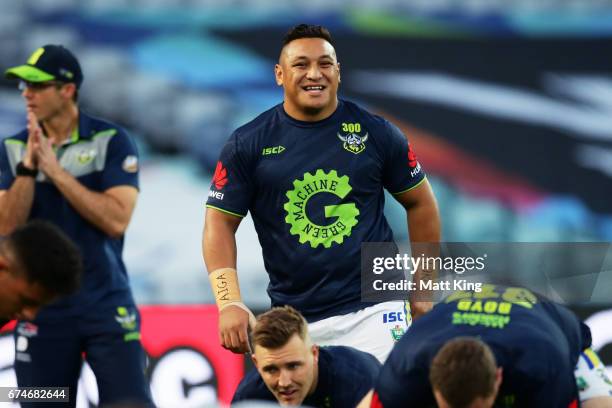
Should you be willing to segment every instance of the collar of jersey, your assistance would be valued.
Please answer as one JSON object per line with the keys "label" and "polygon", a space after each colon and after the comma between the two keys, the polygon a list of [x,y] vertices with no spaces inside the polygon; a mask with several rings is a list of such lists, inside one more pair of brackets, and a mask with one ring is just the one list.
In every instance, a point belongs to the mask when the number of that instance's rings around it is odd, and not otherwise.
{"label": "collar of jersey", "polygon": [[298,120],[288,115],[285,111],[282,103],[277,106],[280,115],[282,119],[291,124],[298,127],[309,128],[321,127],[334,122],[340,115],[344,107],[344,104],[342,100],[338,99],[338,104],[336,110],[328,117],[319,121],[304,121]]}
{"label": "collar of jersey", "polygon": [[79,116],[77,124],[77,126],[72,130],[70,138],[67,139],[60,145],[57,147],[62,147],[77,143],[80,139],[80,130],[84,125],[84,115],[79,109]]}
{"label": "collar of jersey", "polygon": [[60,147],[76,143],[79,141],[79,129],[80,123],[72,130],[71,135],[71,137],[66,140],[60,145],[59,144]]}
{"label": "collar of jersey", "polygon": [[68,139],[64,140],[61,144],[55,147],[56,148],[63,147],[68,145],[73,144],[78,142],[80,138],[79,135],[79,128],[81,125],[81,118],[79,114],[79,120],[76,127],[71,131],[71,135]]}
{"label": "collar of jersey", "polygon": [[70,138],[65,141],[61,146],[64,146],[77,143],[84,140],[89,140],[95,132],[91,127],[91,119],[89,115],[85,112],[79,108],[79,115],[78,124],[77,128],[73,129],[72,133]]}

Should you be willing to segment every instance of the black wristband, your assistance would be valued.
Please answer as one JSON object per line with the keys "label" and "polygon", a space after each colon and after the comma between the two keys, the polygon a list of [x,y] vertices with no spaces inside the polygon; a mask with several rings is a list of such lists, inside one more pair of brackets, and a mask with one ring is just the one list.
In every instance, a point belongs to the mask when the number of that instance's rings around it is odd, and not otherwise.
{"label": "black wristband", "polygon": [[38,170],[36,169],[27,168],[21,160],[17,165],[16,168],[16,175],[19,176],[25,176],[35,178],[38,174]]}

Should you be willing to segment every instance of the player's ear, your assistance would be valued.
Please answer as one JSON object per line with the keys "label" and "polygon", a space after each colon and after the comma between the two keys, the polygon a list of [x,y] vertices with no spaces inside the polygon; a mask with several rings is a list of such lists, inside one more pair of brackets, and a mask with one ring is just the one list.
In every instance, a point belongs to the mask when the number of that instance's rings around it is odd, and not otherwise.
{"label": "player's ear", "polygon": [[252,354],[251,355],[251,359],[255,367],[257,368],[257,359],[254,353]]}
{"label": "player's ear", "polygon": [[337,65],[338,73],[338,83],[342,82],[341,81],[340,67],[340,63],[338,61]]}
{"label": "player's ear", "polygon": [[313,356],[315,364],[318,363],[319,353],[319,349],[318,345],[313,345],[312,344],[311,349]]}
{"label": "player's ear", "polygon": [[503,378],[503,369],[502,367],[498,367],[496,371],[495,388],[496,392],[498,390],[501,385]]}
{"label": "player's ear", "polygon": [[283,73],[282,68],[280,64],[276,64],[274,68],[276,82],[278,86],[282,86],[283,84]]}
{"label": "player's ear", "polygon": [[69,99],[72,99],[74,94],[76,91],[76,84],[72,83],[67,83],[62,86],[61,91],[64,96]]}

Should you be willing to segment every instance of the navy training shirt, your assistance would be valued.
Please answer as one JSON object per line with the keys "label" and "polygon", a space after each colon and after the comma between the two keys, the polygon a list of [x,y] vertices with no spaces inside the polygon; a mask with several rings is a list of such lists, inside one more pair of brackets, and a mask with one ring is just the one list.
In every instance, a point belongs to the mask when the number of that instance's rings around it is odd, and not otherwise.
{"label": "navy training shirt", "polygon": [[233,133],[222,151],[211,186],[207,206],[243,218],[250,210],[262,249],[265,267],[271,280],[267,290],[273,306],[292,305],[311,321],[355,311],[372,305],[361,303],[360,254],[362,242],[393,242],[393,233],[384,215],[384,188],[395,195],[413,188],[423,181],[425,176],[406,138],[398,128],[383,118],[368,112],[352,102],[340,100],[336,111],[328,118],[315,122],[298,121],[288,116],[280,103]]}
{"label": "navy training shirt", "polygon": [[[381,366],[380,362],[372,355],[350,347],[340,346],[329,346],[327,347],[320,347],[318,369],[318,382],[314,393],[306,397],[302,405],[311,407],[332,408],[354,408],[373,387],[379,373]],[[248,400],[276,401],[276,399],[266,386],[257,369],[253,369],[247,373],[238,386],[231,403]]]}
{"label": "navy training shirt", "polygon": [[[123,237],[117,238],[110,237],[81,216],[69,203],[55,186],[39,171],[35,185],[34,199],[29,219],[45,219],[60,227],[75,243],[80,249],[84,265],[84,273],[79,291],[42,309],[38,316],[42,318],[72,316],[91,305],[98,307],[133,305],[126,269],[122,259]],[[79,124],[72,137],[59,147],[56,152],[60,165],[89,190],[101,192],[113,187],[123,185],[138,187],[138,156],[135,144],[122,128],[114,124],[90,116],[81,110],[79,114]],[[8,190],[15,179],[16,166],[24,157],[28,134],[26,129],[15,135],[4,139],[0,144],[0,190]]]}
{"label": "navy training shirt", "polygon": [[538,408],[561,408],[570,406],[579,396],[574,375],[574,369],[581,351],[590,346],[590,330],[567,309],[544,299],[523,288],[484,285],[481,293],[465,291],[456,292],[415,322],[393,349],[382,369],[376,384],[372,407],[436,407],[429,380],[429,369],[431,362],[439,350],[448,340],[462,336],[478,337],[491,348],[498,366],[503,367],[502,381],[495,407]]}

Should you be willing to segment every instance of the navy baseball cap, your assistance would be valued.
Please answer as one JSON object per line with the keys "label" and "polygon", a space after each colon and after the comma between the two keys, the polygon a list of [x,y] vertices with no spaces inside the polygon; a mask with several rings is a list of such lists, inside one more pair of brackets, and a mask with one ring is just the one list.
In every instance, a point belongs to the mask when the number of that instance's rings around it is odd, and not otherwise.
{"label": "navy baseball cap", "polygon": [[67,49],[60,45],[46,45],[33,52],[25,64],[6,70],[5,75],[8,78],[17,78],[31,83],[52,81],[71,82],[76,84],[78,89],[83,81],[83,76],[79,62],[73,54]]}

